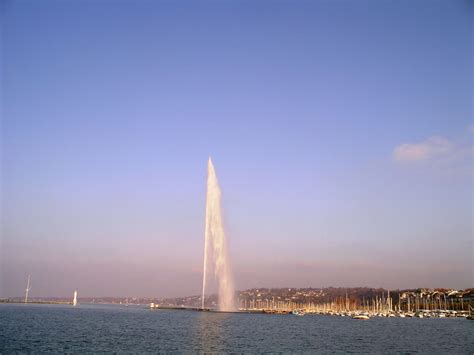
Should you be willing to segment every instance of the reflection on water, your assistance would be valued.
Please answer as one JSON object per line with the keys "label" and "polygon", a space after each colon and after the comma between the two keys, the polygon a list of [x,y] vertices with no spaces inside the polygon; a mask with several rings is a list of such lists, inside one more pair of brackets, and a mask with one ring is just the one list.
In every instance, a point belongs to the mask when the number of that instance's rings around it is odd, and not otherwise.
{"label": "reflection on water", "polygon": [[199,351],[208,352],[216,352],[226,347],[223,340],[232,335],[226,334],[228,331],[228,324],[231,314],[227,313],[203,312],[199,312],[195,320],[196,322],[196,331],[195,335],[200,343]]}

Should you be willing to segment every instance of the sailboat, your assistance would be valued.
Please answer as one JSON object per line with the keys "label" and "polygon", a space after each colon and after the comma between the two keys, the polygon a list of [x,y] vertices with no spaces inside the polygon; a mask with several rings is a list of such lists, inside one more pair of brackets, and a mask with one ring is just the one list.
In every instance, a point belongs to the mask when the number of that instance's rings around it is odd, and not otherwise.
{"label": "sailboat", "polygon": [[76,306],[77,304],[77,290],[74,291],[73,302],[73,306]]}

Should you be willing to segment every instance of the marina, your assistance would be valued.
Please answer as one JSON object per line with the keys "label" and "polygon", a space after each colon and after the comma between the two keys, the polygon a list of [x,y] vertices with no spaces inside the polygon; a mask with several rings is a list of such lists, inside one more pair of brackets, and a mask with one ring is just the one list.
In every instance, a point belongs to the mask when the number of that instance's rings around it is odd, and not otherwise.
{"label": "marina", "polygon": [[233,311],[224,311],[217,309],[180,306],[162,306],[152,303],[148,307],[153,310],[176,310],[221,313],[257,314],[280,315],[294,315],[298,316],[311,315],[321,315],[328,316],[347,317],[360,320],[366,320],[377,317],[417,318],[423,319],[434,318],[465,318],[469,320],[474,319],[472,309],[468,311],[434,310],[420,310],[415,312],[393,311],[384,311],[376,312],[360,310],[337,311],[329,309],[325,310],[318,307],[306,308],[284,309],[266,309],[250,308],[252,309],[243,308]]}
{"label": "marina", "polygon": [[[468,289],[463,291],[451,290],[436,290],[423,289],[404,291],[383,291],[379,294],[369,298],[356,293],[354,289],[347,289],[345,297],[337,297],[329,301],[323,302],[316,300],[327,292],[322,289],[318,290],[294,290],[293,296],[287,295],[285,301],[281,300],[282,296],[275,297],[270,291],[257,289],[246,291],[245,295],[253,298],[247,299],[240,299],[240,311],[257,311],[268,314],[285,314],[289,313],[299,315],[325,315],[345,317],[351,317],[355,319],[367,319],[375,317],[422,318],[471,318],[474,307],[474,289]],[[313,301],[301,302],[290,301],[298,295],[303,299],[310,299]],[[370,294],[371,290],[367,290],[365,294]],[[352,292],[350,297],[347,291]]]}

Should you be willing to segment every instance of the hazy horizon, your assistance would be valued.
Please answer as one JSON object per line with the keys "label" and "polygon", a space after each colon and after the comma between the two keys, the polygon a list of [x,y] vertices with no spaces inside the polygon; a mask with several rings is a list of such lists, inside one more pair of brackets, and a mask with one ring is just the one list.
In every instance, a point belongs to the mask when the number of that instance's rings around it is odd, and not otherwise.
{"label": "hazy horizon", "polygon": [[379,287],[394,289],[445,287],[459,289],[474,287],[472,223],[473,174],[472,49],[472,1],[339,1],[261,2],[83,1],[1,1],[1,184],[0,297],[22,296],[29,273],[33,282],[30,297],[69,296],[76,288],[80,296],[167,297],[200,295],[202,285],[207,158],[212,156],[221,188],[230,255],[237,290],[259,287]]}

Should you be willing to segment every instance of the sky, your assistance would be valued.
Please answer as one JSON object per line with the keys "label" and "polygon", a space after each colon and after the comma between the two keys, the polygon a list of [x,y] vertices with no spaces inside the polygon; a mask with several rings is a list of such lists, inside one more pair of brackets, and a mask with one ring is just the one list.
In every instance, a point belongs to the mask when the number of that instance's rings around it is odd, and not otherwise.
{"label": "sky", "polygon": [[80,296],[168,297],[200,294],[203,266],[206,174],[208,156],[212,156],[222,191],[223,210],[236,288],[359,286],[394,288],[429,287],[465,288],[474,286],[472,221],[473,179],[473,6],[471,1],[342,1],[242,1],[69,1],[3,0],[0,4],[1,36],[1,180],[0,297],[21,296],[31,273],[31,297],[71,295],[76,288]]}

